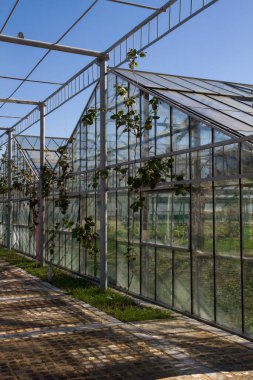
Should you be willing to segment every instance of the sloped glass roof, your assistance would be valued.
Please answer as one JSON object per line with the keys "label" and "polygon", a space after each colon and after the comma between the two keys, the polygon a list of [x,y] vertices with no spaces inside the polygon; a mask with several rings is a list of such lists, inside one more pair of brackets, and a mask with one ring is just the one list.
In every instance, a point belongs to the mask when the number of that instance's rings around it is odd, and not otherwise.
{"label": "sloped glass roof", "polygon": [[[32,166],[35,171],[39,173],[40,161],[40,140],[39,136],[18,135],[15,136],[15,140],[19,147]],[[51,137],[46,137],[45,140],[46,151],[45,154],[45,160],[49,167],[53,168],[56,164],[58,160],[59,156],[57,149],[61,146],[65,145],[68,140],[67,138]]]}
{"label": "sloped glass roof", "polygon": [[182,108],[203,118],[208,121],[217,123],[221,126],[233,133],[244,135],[248,135],[253,134],[253,85],[205,79],[154,73],[149,72],[135,71],[133,74],[130,70],[122,69],[115,69],[114,71],[129,80],[152,92],[155,96],[159,96]]}

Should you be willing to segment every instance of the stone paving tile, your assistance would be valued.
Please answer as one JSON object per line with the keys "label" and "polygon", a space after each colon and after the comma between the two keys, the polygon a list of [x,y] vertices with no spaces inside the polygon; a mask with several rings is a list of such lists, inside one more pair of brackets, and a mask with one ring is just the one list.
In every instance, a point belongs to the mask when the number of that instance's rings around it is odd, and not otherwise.
{"label": "stone paving tile", "polygon": [[110,379],[131,379],[160,380],[164,379],[187,380],[198,379],[202,380],[253,379],[253,351],[252,346],[247,347],[248,341],[200,323],[175,313],[175,319],[163,321],[153,321],[131,324],[122,323],[114,318],[81,301],[75,300],[56,288],[39,280],[20,269],[0,261],[0,380],[38,380],[85,379],[89,380]]}

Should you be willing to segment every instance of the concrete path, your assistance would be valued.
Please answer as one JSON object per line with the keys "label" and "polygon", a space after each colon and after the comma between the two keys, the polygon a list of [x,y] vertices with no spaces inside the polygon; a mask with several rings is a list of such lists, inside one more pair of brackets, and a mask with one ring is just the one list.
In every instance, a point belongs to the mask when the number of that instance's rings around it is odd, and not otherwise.
{"label": "concrete path", "polygon": [[158,321],[130,324],[122,323],[89,305],[73,299],[59,290],[43,282],[21,270],[1,261],[0,266],[0,380],[30,379],[35,380],[85,379],[89,380],[110,379],[143,379],[147,380],[162,379],[253,379],[253,344],[245,340],[176,314],[174,319],[167,321]]}

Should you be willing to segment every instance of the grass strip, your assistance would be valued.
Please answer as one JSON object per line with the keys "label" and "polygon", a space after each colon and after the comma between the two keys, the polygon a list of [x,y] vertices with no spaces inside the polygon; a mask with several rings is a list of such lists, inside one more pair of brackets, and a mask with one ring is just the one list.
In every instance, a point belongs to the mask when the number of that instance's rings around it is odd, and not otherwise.
{"label": "grass strip", "polygon": [[[101,310],[123,322],[143,321],[161,319],[168,319],[172,318],[170,311],[152,307],[148,307],[136,304],[132,298],[126,295],[120,293],[110,288],[106,292],[102,292],[97,284],[81,277],[75,276],[60,269],[54,267],[54,275],[51,284],[62,290],[66,291],[75,298],[83,301]],[[23,269],[27,272],[47,282],[47,266],[41,268],[38,263],[17,253],[12,251],[10,252],[0,247],[0,259],[4,260],[15,266]]]}

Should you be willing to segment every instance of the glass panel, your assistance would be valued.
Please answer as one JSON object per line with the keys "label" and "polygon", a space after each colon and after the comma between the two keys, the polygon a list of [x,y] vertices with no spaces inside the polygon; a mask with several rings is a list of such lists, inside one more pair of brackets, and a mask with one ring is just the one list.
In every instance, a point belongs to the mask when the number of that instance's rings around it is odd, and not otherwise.
{"label": "glass panel", "polygon": [[117,198],[117,240],[119,241],[123,241],[127,242],[128,240],[128,209],[129,211],[128,202],[128,194],[124,193],[118,193]]}
{"label": "glass panel", "polygon": [[239,186],[235,185],[221,185],[216,187],[215,195],[216,243],[216,296],[217,322],[233,329],[241,330],[241,284],[240,261],[240,236],[239,213]]}
{"label": "glass panel", "polygon": [[232,145],[221,146],[223,147],[218,147],[214,149],[214,175],[217,176],[230,176],[237,175],[239,170],[238,165],[239,161],[238,160],[238,144],[230,144]]}
{"label": "glass panel", "polygon": [[140,247],[138,246],[132,246],[132,249],[131,254],[132,258],[130,259],[128,264],[129,270],[129,287],[130,291],[136,293],[136,294],[140,294]]}
{"label": "glass panel", "polygon": [[245,183],[242,189],[242,202],[243,238],[243,263],[244,295],[244,305],[245,327],[245,332],[251,336],[253,333],[253,182],[249,183]]}
{"label": "glass panel", "polygon": [[177,195],[179,196],[173,195],[173,215],[172,226],[173,244],[174,246],[183,247],[188,247],[189,243],[189,194],[185,195],[187,196]]}
{"label": "glass panel", "polygon": [[242,160],[242,174],[253,174],[253,147],[251,143],[246,143],[242,144],[241,156]]}
{"label": "glass panel", "polygon": [[[153,119],[152,122],[152,128],[147,130],[148,129],[144,129],[141,139],[141,158],[153,156],[155,153],[155,124]],[[142,122],[142,126],[143,128],[146,121],[149,117],[150,115],[150,111],[151,107],[149,103],[149,98],[148,94],[143,94],[142,98],[141,99],[142,102],[141,107],[142,112],[141,115]]]}
{"label": "glass panel", "polygon": [[[128,137],[128,132],[124,132],[125,126],[122,126],[117,129],[117,162],[123,162],[128,160],[128,142],[129,144]],[[117,113],[121,110],[126,111],[125,107],[122,101],[122,97],[118,96],[117,97]],[[122,86],[124,86],[128,88],[128,83],[119,78],[117,78],[117,85]]]}
{"label": "glass panel", "polygon": [[163,244],[171,245],[171,235],[172,213],[172,194],[170,193],[159,193],[161,194],[157,194],[157,198],[156,200],[157,204],[156,211],[156,243]]}
{"label": "glass panel", "polygon": [[179,309],[183,311],[190,311],[191,307],[191,291],[190,270],[191,266],[190,259],[190,252],[185,252],[175,251],[174,254],[174,306]]}
{"label": "glass panel", "polygon": [[170,144],[170,107],[167,103],[161,102],[158,109],[158,114],[159,118],[156,123],[156,153],[157,155],[162,154],[164,154],[171,151]]}
{"label": "glass panel", "polygon": [[152,299],[156,298],[155,297],[155,248],[144,247],[142,248],[141,265],[141,269],[142,273],[141,280],[142,278],[141,287],[141,294],[145,297]]}
{"label": "glass panel", "polygon": [[[136,137],[136,134],[131,132],[129,134],[129,159],[132,160],[136,160],[140,158],[140,137]],[[129,90],[130,94],[128,95],[133,96],[135,96],[136,104],[133,108],[137,111],[137,115],[140,115],[140,90],[134,86],[132,85],[131,84]]]}
{"label": "glass panel", "polygon": [[231,136],[228,135],[220,131],[216,130],[214,130],[214,142],[220,142],[225,141],[231,139]]}
{"label": "glass panel", "polygon": [[192,153],[191,154],[191,158],[192,158],[191,162],[192,170],[192,179],[204,178],[208,178],[212,177],[212,151],[211,149],[207,149],[205,150]]}
{"label": "glass panel", "polygon": [[198,147],[204,145],[213,143],[212,142],[212,128],[206,125],[204,122],[191,118],[191,147]]}
{"label": "glass panel", "polygon": [[178,175],[182,175],[184,180],[190,179],[189,178],[189,154],[187,153],[183,154],[179,154],[174,156],[174,174]]}
{"label": "glass panel", "polygon": [[189,148],[189,119],[188,115],[180,111],[175,108],[172,108],[172,122],[173,146],[172,144],[173,151],[175,151]]}
{"label": "glass panel", "polygon": [[157,204],[156,200],[157,196],[155,193],[148,194],[148,192],[145,196],[146,198],[145,202],[145,206],[142,210],[142,241],[146,242],[155,243],[156,235],[156,226],[157,208]]}
{"label": "glass panel", "polygon": [[117,286],[127,289],[128,289],[128,266],[127,253],[127,249],[128,245],[123,243],[118,243],[117,246]]}
{"label": "glass panel", "polygon": [[157,248],[156,251],[156,300],[160,302],[164,303],[168,305],[172,305],[172,251],[168,249],[163,249]]}
{"label": "glass panel", "polygon": [[214,284],[213,279],[214,275],[213,268],[213,216],[212,193],[212,183],[207,183],[192,188],[192,238],[193,260],[193,309],[194,313],[202,318],[210,320],[214,320]]}
{"label": "glass panel", "polygon": [[108,202],[107,209],[108,221],[107,226],[108,248],[108,255],[107,253],[108,261],[108,278],[110,282],[115,283],[116,283],[116,233],[117,229],[116,210],[116,193],[114,192],[112,193],[108,193]]}
{"label": "glass panel", "polygon": [[[132,209],[129,208],[129,238],[130,242],[140,242],[140,211],[136,212],[133,212]],[[131,205],[134,201],[135,200],[135,196],[132,194],[130,194],[130,203]]]}

